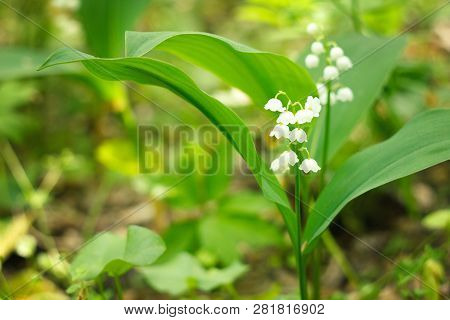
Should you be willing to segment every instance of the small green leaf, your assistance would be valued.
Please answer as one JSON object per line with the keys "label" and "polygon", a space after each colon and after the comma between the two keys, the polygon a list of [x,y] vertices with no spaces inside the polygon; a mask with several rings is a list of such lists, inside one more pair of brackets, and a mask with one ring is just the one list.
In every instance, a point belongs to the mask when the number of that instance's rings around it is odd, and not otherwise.
{"label": "small green leaf", "polygon": [[169,260],[181,252],[194,252],[198,247],[198,242],[199,244],[197,232],[198,224],[197,220],[190,220],[172,224],[171,224],[167,231],[164,233],[163,238],[167,248],[165,252],[157,262],[161,262]]}
{"label": "small green leaf", "polygon": [[436,109],[421,113],[415,117],[391,138],[354,155],[339,169],[320,195],[307,222],[304,237],[306,243],[311,244],[328,226],[334,218],[347,203],[358,196],[368,191],[384,184],[427,168],[450,159],[450,109]]}
{"label": "small green leaf", "polygon": [[163,264],[140,268],[139,270],[143,275],[148,284],[160,292],[165,292],[175,296],[183,294],[191,290],[198,289],[204,291],[211,291],[221,286],[229,284],[233,282],[247,271],[247,267],[237,262],[224,269],[204,269],[194,257],[187,253],[181,253],[171,260]]}
{"label": "small green leaf", "polygon": [[443,209],[428,214],[422,221],[422,223],[426,228],[431,229],[438,229],[445,230],[446,228],[450,228],[450,209]]}
{"label": "small green leaf", "polygon": [[137,226],[129,226],[126,239],[109,232],[104,233],[94,238],[78,252],[71,265],[70,270],[74,281],[81,280],[92,280],[104,273],[114,276],[119,276],[126,272],[133,267],[149,265],[155,261],[165,250],[165,246],[161,238],[151,230]]}

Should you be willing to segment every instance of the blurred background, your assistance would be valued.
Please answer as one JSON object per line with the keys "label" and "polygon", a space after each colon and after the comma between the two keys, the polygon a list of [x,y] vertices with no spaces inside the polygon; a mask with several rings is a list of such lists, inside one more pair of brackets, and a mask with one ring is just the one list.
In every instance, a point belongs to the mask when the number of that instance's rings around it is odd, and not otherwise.
{"label": "blurred background", "polygon": [[[196,128],[208,123],[207,119],[185,102],[167,91],[153,87],[102,81],[89,75],[81,64],[36,71],[52,51],[65,45],[101,57],[123,57],[124,30],[149,31],[200,31],[218,34],[259,49],[282,54],[303,65],[303,57],[311,41],[304,31],[308,23],[317,22],[330,37],[358,34],[386,41],[408,29],[405,48],[371,108],[333,159],[331,171],[355,152],[390,137],[413,116],[426,109],[450,106],[449,58],[450,44],[450,5],[438,10],[446,1],[352,0],[130,0],[0,0],[0,292],[12,293],[19,299],[113,298],[111,279],[105,279],[105,289],[99,290],[95,283],[73,283],[70,274],[71,257],[37,278],[33,276],[46,269],[97,233],[120,221],[113,231],[124,235],[128,224],[147,226],[162,236],[168,249],[152,269],[129,272],[122,280],[125,299],[199,298],[224,299],[236,298],[259,299],[296,298],[295,260],[281,219],[275,207],[262,197],[253,177],[240,171],[230,176],[225,171],[205,176],[201,170],[173,188],[181,174],[158,173],[138,174],[137,128],[142,125],[175,127],[184,123]],[[351,202],[336,221],[396,263],[390,262],[338,228],[331,228],[336,248],[333,255],[321,248],[322,293],[324,298],[420,299],[439,299],[438,291],[449,295],[450,250],[449,166],[447,162],[373,190]],[[271,118],[244,95],[231,89],[217,77],[161,52],[157,57],[181,66],[201,88],[234,109],[250,126],[262,126]],[[220,160],[228,166],[242,166],[242,159],[235,155]],[[206,153],[205,146],[195,140],[188,143],[194,154]],[[200,285],[204,280],[191,273],[195,269],[206,273],[210,285]],[[264,136],[255,136],[256,142],[275,148]],[[226,142],[213,146],[228,156]],[[196,169],[195,155],[190,161]],[[177,116],[172,118],[164,109]]]}

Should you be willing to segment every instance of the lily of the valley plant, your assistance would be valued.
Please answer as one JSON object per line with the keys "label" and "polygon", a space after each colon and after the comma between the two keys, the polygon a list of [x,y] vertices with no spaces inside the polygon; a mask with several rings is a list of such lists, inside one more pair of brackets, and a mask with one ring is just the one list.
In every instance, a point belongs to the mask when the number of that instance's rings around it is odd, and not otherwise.
{"label": "lily of the valley plant", "polygon": [[[307,71],[285,57],[257,50],[216,35],[192,32],[126,32],[126,56],[112,59],[96,57],[68,48],[57,50],[40,68],[45,68],[61,64],[80,62],[93,74],[105,80],[114,81],[134,81],[141,84],[163,87],[191,104],[215,124],[246,162],[266,198],[277,205],[294,246],[298,264],[300,296],[308,299],[304,255],[314,253],[314,246],[341,209],[354,198],[376,187],[450,159],[449,110],[431,110],[417,116],[394,136],[386,141],[362,151],[348,159],[333,175],[325,187],[330,130],[330,108],[334,108],[333,113],[341,116],[349,114],[349,118],[360,118],[373,102],[402,49],[403,44],[385,46],[366,59],[374,63],[381,60],[390,62],[382,68],[374,69],[370,76],[377,84],[365,82],[369,75],[360,79],[359,88],[364,88],[365,92],[355,89],[355,97],[360,105],[356,109],[354,104],[344,105],[353,99],[353,91],[337,81],[353,64],[336,42],[325,40],[321,29],[315,24],[310,24],[307,30],[314,38],[310,53],[306,58],[305,64],[309,68],[323,67],[320,78],[313,81]],[[288,148],[271,163],[271,169],[280,175],[292,168],[295,173],[295,215],[287,197],[273,173],[266,166],[259,155],[249,129],[241,118],[228,107],[199,88],[191,78],[176,66],[166,62],[143,56],[155,50],[168,52],[208,70],[249,96],[254,103],[276,113],[276,125],[270,133],[271,137],[287,143]],[[320,193],[315,202],[305,197],[313,206],[303,229],[300,206],[300,185],[304,191],[301,195],[310,195],[307,184],[301,185],[300,178],[304,175],[320,174]],[[357,123],[332,123],[337,131],[333,133],[333,143],[341,144]],[[312,144],[324,148],[317,155],[307,148],[312,138],[321,140]],[[355,45],[364,46],[368,40],[359,39]],[[237,134],[229,129],[237,127],[243,129]],[[319,127],[324,132],[309,134]],[[322,125],[314,128],[318,120]]]}
{"label": "lily of the valley plant", "polygon": [[[271,163],[271,170],[277,173],[286,173],[290,167],[295,167],[296,180],[295,197],[295,206],[297,215],[298,249],[297,259],[299,278],[299,285],[302,298],[307,298],[305,260],[301,251],[302,245],[302,221],[300,199],[300,172],[307,174],[311,172],[316,173],[321,169],[316,160],[310,157],[310,153],[305,144],[308,138],[307,133],[314,123],[315,118],[319,118],[323,104],[326,114],[325,127],[325,139],[322,162],[324,167],[321,176],[321,187],[323,187],[326,167],[330,125],[330,113],[329,108],[338,101],[348,102],[353,100],[353,93],[351,89],[337,82],[340,72],[344,72],[352,68],[352,63],[349,57],[345,56],[343,50],[334,42],[324,42],[321,30],[316,24],[312,23],[307,26],[307,32],[316,38],[311,47],[311,53],[306,56],[305,63],[308,68],[315,68],[319,66],[322,57],[325,61],[325,66],[322,73],[322,77],[317,84],[317,88],[319,97],[308,96],[304,105],[298,101],[293,102],[285,92],[280,91],[265,104],[265,109],[279,114],[275,126],[269,136],[278,139],[288,139],[290,149],[285,151]],[[279,98],[283,96],[288,102],[284,105]]]}

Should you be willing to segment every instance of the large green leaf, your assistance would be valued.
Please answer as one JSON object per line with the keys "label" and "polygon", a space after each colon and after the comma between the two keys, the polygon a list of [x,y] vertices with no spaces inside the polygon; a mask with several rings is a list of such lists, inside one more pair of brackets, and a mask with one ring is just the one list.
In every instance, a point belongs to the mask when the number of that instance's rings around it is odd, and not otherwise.
{"label": "large green leaf", "polygon": [[339,212],[349,201],[370,190],[389,182],[411,174],[450,159],[450,109],[438,109],[421,113],[415,117],[391,138],[379,144],[373,146],[353,156],[339,169],[320,195],[307,223],[304,236],[305,241],[309,244],[323,232]]}
{"label": "large green leaf", "polygon": [[74,259],[71,265],[71,273],[74,280],[91,280],[104,273],[114,276],[119,276],[135,266],[144,266],[149,265],[162,255],[165,250],[165,245],[161,238],[156,234],[150,230],[139,226],[129,226],[126,239],[109,232],[104,233],[95,238],[80,250]]}
{"label": "large green leaf", "polygon": [[307,95],[312,95],[316,89],[308,73],[303,69],[287,58],[273,53],[263,52],[257,50],[216,35],[206,33],[190,32],[183,33],[177,32],[126,32],[126,48],[127,56],[133,57],[142,56],[155,49],[166,51],[202,67],[212,72],[231,85],[240,89],[249,95],[255,103],[262,106],[268,99],[272,97],[280,90],[287,92],[293,100],[306,100]]}
{"label": "large green leaf", "polygon": [[[369,38],[359,34],[348,34],[334,39],[344,50],[346,55],[350,57],[355,65],[353,68],[342,74],[339,80],[343,85],[351,88],[354,93],[354,100],[351,102],[339,102],[332,106],[331,110],[330,137],[328,156],[329,161],[345,142],[348,137],[355,127],[363,118],[379,96],[383,88],[402,53],[406,41],[405,37],[400,37],[395,39],[381,38],[373,37]],[[323,142],[324,138],[322,129],[324,125],[325,117],[320,117],[315,131],[309,141],[314,158],[322,161]],[[321,75],[320,73],[323,69],[322,66],[311,71],[314,78],[319,79]],[[306,52],[299,58],[302,65]]]}
{"label": "large green leaf", "polygon": [[85,32],[86,40],[87,44],[93,51],[97,55],[105,57],[110,57],[123,54],[123,35],[126,30],[133,28],[136,21],[139,16],[149,4],[150,0],[135,0],[131,1],[123,0],[82,0],[79,10],[79,16]]}
{"label": "large green leaf", "polygon": [[247,164],[252,171],[265,197],[276,204],[282,214],[292,239],[296,240],[296,219],[286,195],[273,174],[259,156],[250,132],[243,121],[230,109],[198,88],[194,82],[184,73],[172,65],[156,60],[145,58],[129,58],[107,59],[96,58],[86,54],[70,49],[63,49],[56,52],[45,62],[41,68],[72,62],[81,61],[94,74],[104,79],[113,81],[122,80],[131,80],[141,83],[159,86],[166,88],[195,106],[226,136],[228,140],[245,160]]}
{"label": "large green leaf", "polygon": [[247,271],[248,267],[237,262],[223,269],[206,269],[200,264],[196,258],[187,253],[183,252],[174,257],[173,259],[162,264],[140,268],[139,271],[143,274],[146,281],[153,287],[159,291],[168,293],[172,295],[181,295],[193,289],[199,289],[203,291],[210,291],[221,286],[229,284],[233,282],[244,273]]}

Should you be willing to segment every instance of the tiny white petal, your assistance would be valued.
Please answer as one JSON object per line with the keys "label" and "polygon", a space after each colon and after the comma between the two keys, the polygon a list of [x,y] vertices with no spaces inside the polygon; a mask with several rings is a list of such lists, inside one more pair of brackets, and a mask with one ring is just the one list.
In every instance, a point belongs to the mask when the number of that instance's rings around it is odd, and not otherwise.
{"label": "tiny white petal", "polygon": [[309,96],[305,104],[305,109],[313,112],[313,116],[315,117],[319,117],[319,114],[321,110],[321,103],[320,99],[315,97]]}
{"label": "tiny white petal", "polygon": [[307,141],[307,135],[305,131],[303,129],[295,128],[289,134],[289,140],[292,142],[297,142],[302,143],[306,141]]}
{"label": "tiny white petal", "polygon": [[307,26],[307,33],[311,35],[315,35],[319,33],[319,28],[317,24],[315,23],[309,23]]}
{"label": "tiny white petal", "polygon": [[319,57],[317,55],[313,54],[308,54],[305,59],[305,64],[307,68],[314,68],[318,66],[319,64]]}
{"label": "tiny white petal", "polygon": [[270,132],[269,136],[271,137],[275,137],[277,139],[284,138],[288,138],[289,136],[289,127],[286,125],[279,125],[279,124],[274,127],[274,129]]}
{"label": "tiny white petal", "polygon": [[280,169],[280,162],[278,158],[274,160],[273,160],[271,164],[270,169],[275,172],[278,172]]}
{"label": "tiny white petal", "polygon": [[349,69],[353,67],[351,60],[346,56],[342,56],[337,59],[336,64],[339,70],[344,71],[348,70]]}
{"label": "tiny white petal", "polygon": [[[328,100],[327,89],[326,85],[322,83],[318,83],[316,84],[319,95],[319,100],[320,98],[321,105],[326,105]],[[334,105],[336,102],[336,94],[333,92],[331,92],[330,95],[330,99],[331,103],[329,104]]]}
{"label": "tiny white petal", "polygon": [[324,52],[325,52],[325,49],[321,41],[316,41],[311,44],[311,52],[314,54],[319,55]]}
{"label": "tiny white petal", "polygon": [[316,173],[317,172],[321,169],[318,165],[316,161],[313,159],[304,159],[300,165],[299,168],[306,174],[312,171],[312,172]]}
{"label": "tiny white petal", "polygon": [[265,104],[264,109],[269,110],[275,112],[283,112],[285,109],[282,104],[283,103],[279,100],[280,99],[272,98]]}
{"label": "tiny white petal", "polygon": [[342,88],[338,89],[337,94],[337,98],[339,101],[346,102],[352,101],[354,96],[353,97],[353,93],[351,89],[347,87]]}
{"label": "tiny white petal", "polygon": [[295,117],[293,113],[289,111],[285,111],[281,113],[277,119],[277,123],[280,123],[285,125],[294,124],[296,121]]}
{"label": "tiny white petal", "polygon": [[296,153],[291,150],[287,151],[284,151],[279,157],[280,166],[282,167],[288,165],[292,166],[299,162],[298,155],[297,157]]}
{"label": "tiny white petal", "polygon": [[295,120],[298,124],[302,124],[311,122],[314,116],[314,114],[311,110],[307,110],[306,109],[297,111],[295,116]]}
{"label": "tiny white petal", "polygon": [[338,69],[334,66],[328,65],[330,66],[326,66],[323,71],[323,78],[327,81],[336,79],[339,75],[339,73]]}
{"label": "tiny white petal", "polygon": [[325,84],[321,83],[317,83],[316,85],[319,95],[319,96],[324,95],[326,95],[327,91],[327,88]]}
{"label": "tiny white petal", "polygon": [[344,55],[344,50],[343,52],[342,48],[335,46],[337,47],[333,47],[330,51],[330,56],[331,60],[336,60]]}

